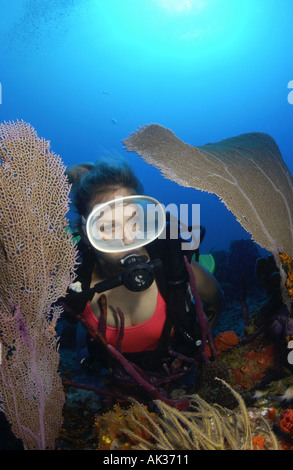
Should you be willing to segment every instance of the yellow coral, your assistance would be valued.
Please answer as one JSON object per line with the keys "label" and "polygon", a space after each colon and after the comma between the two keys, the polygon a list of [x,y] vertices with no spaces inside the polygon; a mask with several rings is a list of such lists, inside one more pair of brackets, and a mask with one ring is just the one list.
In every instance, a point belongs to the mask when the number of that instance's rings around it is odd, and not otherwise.
{"label": "yellow coral", "polygon": [[282,252],[279,256],[281,260],[283,266],[286,273],[287,278],[286,279],[286,285],[285,283],[288,292],[289,298],[290,296],[291,301],[293,301],[293,257],[291,257],[287,254]]}
{"label": "yellow coral", "polygon": [[99,442],[98,450],[121,450],[126,449],[137,450],[246,450],[259,449],[278,450],[278,444],[268,422],[258,410],[248,411],[242,398],[234,389],[221,379],[217,379],[225,385],[238,402],[238,408],[232,411],[217,405],[210,405],[196,394],[189,397],[191,406],[189,411],[180,411],[159,400],[154,401],[158,409],[158,413],[150,413],[146,406],[137,402],[127,410],[122,409],[116,404],[113,410],[97,418],[95,425],[95,431],[98,436]]}
{"label": "yellow coral", "polygon": [[[123,409],[117,403],[112,410],[96,418],[94,428],[94,432],[98,438],[98,450],[125,450],[130,449],[139,442],[139,439],[151,439],[152,431],[152,422],[156,422],[156,414],[149,412],[145,405],[138,404],[134,403],[129,409]],[[132,416],[135,420],[133,422]]]}

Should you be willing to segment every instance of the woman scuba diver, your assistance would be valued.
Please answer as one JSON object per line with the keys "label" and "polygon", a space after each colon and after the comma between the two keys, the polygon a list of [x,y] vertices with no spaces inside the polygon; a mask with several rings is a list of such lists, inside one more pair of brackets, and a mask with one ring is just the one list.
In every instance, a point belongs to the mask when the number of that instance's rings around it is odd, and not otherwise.
{"label": "woman scuba diver", "polygon": [[[188,276],[179,241],[170,238],[166,229],[166,217],[161,205],[154,199],[143,195],[143,187],[126,162],[110,160],[87,164],[75,165],[67,170],[68,179],[72,186],[73,203],[78,214],[77,229],[80,236],[78,247],[80,257],[76,281],[69,292],[68,299],[71,309],[82,316],[88,324],[97,330],[101,321],[101,310],[98,302],[103,291],[107,301],[106,328],[106,341],[112,345],[116,345],[121,325],[121,312],[123,313],[124,333],[121,344],[121,352],[143,367],[152,368],[158,367],[159,359],[165,356],[170,344],[178,351],[193,357],[198,348],[199,328],[196,318],[195,306],[190,300]],[[198,263],[190,259],[193,253],[189,253],[189,261],[196,278],[197,288],[207,316],[215,318],[219,311],[222,300],[222,292],[212,274]],[[103,357],[103,347],[89,340],[88,345],[91,356]],[[92,292],[89,297],[81,295],[79,302],[75,296],[70,305],[70,296],[77,287],[83,292]],[[165,237],[158,237],[164,231]]]}

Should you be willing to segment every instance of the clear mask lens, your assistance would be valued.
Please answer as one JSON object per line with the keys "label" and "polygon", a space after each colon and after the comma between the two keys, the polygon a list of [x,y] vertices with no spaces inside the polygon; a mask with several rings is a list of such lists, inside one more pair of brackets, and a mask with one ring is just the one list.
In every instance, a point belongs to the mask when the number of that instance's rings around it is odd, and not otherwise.
{"label": "clear mask lens", "polygon": [[107,202],[95,206],[86,221],[86,232],[91,245],[96,249],[103,252],[114,253],[131,251],[141,247],[155,240],[164,231],[166,220],[166,216],[162,205],[156,199],[146,196],[128,196],[126,197],[119,197]]}

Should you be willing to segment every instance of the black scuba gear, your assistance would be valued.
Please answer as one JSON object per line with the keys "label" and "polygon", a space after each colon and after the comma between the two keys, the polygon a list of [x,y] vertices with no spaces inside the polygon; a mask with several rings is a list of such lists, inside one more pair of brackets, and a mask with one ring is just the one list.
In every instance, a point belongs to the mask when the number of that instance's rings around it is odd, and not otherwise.
{"label": "black scuba gear", "polygon": [[[146,247],[150,260],[149,264],[155,271],[155,278],[159,289],[166,303],[167,309],[167,317],[158,348],[153,351],[125,354],[125,356],[130,357],[133,362],[139,362],[141,366],[150,368],[158,363],[158,358],[168,354],[168,348],[171,343],[174,350],[193,357],[198,348],[196,343],[200,336],[200,331],[196,315],[195,306],[190,300],[188,285],[189,280],[183,256],[185,255],[190,263],[195,250],[181,252],[181,245],[182,241],[179,235],[176,239],[171,239],[169,235],[169,225],[167,221],[166,234],[166,239],[156,239]],[[87,302],[93,298],[95,292],[102,292],[104,287],[121,285],[121,277],[105,281],[90,289],[90,284],[95,258],[90,248],[83,243],[79,242],[81,260],[80,260],[77,279],[81,284],[82,292],[78,293],[70,292],[63,302],[76,313],[81,314],[84,310]],[[92,341],[89,336],[88,350],[93,354],[101,356],[103,348]],[[201,226],[201,241],[203,238],[206,230]],[[65,312],[66,319],[71,321],[70,316]],[[144,270],[148,263],[143,266]],[[146,259],[140,260],[144,263]]]}

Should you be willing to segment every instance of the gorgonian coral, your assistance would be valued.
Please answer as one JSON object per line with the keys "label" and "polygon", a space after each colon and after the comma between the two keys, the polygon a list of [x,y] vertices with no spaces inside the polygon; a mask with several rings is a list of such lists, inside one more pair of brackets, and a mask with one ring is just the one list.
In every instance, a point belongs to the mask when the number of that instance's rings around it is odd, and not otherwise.
{"label": "gorgonian coral", "polygon": [[62,308],[53,305],[60,296],[64,295],[69,284],[73,280],[76,255],[70,236],[66,233],[69,187],[61,159],[50,151],[49,142],[39,138],[33,128],[29,124],[22,122],[0,124],[0,277],[1,281],[0,298],[0,340],[2,347],[2,362],[0,366],[0,407],[12,426],[12,430],[16,437],[22,439],[25,449],[42,449],[53,448],[63,420],[62,409],[65,399],[61,379],[58,373],[59,358],[55,325]]}

